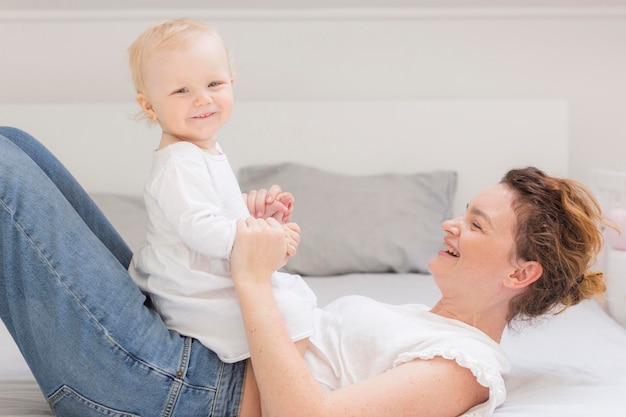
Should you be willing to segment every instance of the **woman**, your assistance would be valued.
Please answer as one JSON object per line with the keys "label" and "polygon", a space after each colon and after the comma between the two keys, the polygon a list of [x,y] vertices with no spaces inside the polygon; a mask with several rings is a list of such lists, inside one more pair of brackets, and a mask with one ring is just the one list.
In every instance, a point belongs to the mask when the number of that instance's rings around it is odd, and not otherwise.
{"label": "woman", "polygon": [[[570,180],[553,178],[534,168],[509,171],[500,183],[483,191],[470,202],[464,216],[442,223],[445,232],[444,247],[430,263],[430,270],[444,297],[430,310],[431,315],[447,318],[479,330],[495,342],[499,342],[505,327],[515,318],[530,319],[554,309],[563,309],[605,291],[604,275],[588,271],[601,247],[603,219],[597,202],[582,186]],[[290,344],[283,328],[276,325],[280,320],[268,289],[267,277],[274,263],[282,261],[281,250],[270,251],[281,238],[278,222],[264,222],[250,219],[243,223],[233,253],[233,274],[247,330],[255,374],[264,404],[276,416],[454,416],[469,411],[467,415],[491,415],[495,406],[504,400],[500,376],[492,371],[499,366],[505,372],[507,364],[471,364],[474,360],[490,361],[472,349],[476,341],[489,348],[487,342],[473,338],[470,329],[448,330],[447,338],[463,338],[458,342],[445,340],[438,351],[429,346],[411,351],[403,340],[374,347],[364,346],[368,339],[366,334],[356,341],[341,337],[341,332],[349,329],[353,320],[342,315],[358,315],[369,310],[375,311],[366,319],[375,326],[377,317],[384,313],[388,327],[405,318],[405,307],[381,306],[377,303],[363,303],[357,311],[344,307],[349,302],[342,300],[328,306],[332,319],[320,322],[326,324],[340,317],[345,326],[329,330],[337,333],[327,336],[328,326],[316,326],[319,332],[311,339],[307,359],[320,347],[328,353],[328,337],[350,353],[371,348],[370,361],[385,355],[386,351],[397,349],[400,353],[395,360],[387,363],[386,371],[370,375],[346,389],[324,393]],[[309,359],[309,365],[316,377],[320,369],[319,359]],[[409,323],[401,329],[393,328],[404,335],[412,330]],[[328,361],[338,370],[337,360],[331,357]],[[395,336],[377,333],[378,340]],[[416,326],[422,317],[414,315]],[[426,343],[417,336],[415,343]],[[340,364],[350,361],[343,357]],[[497,356],[497,348],[491,354]]]}
{"label": "woman", "polygon": [[[304,361],[291,343],[270,290],[269,275],[285,261],[284,234],[273,219],[241,221],[232,255],[232,271],[243,314],[255,374],[263,404],[248,385],[253,372],[246,362],[225,364],[195,340],[169,332],[126,273],[131,252],[68,173],[37,141],[19,130],[2,128],[0,132],[0,205],[2,269],[0,313],[27,360],[43,391],[57,415],[232,416],[258,416],[261,404],[266,416],[406,416],[487,415],[505,398],[501,374],[508,366],[497,344],[507,323],[516,318],[531,318],[557,308],[567,307],[604,290],[603,275],[587,272],[600,247],[602,219],[597,203],[583,188],[570,181],[551,178],[534,169],[509,172],[502,182],[473,198],[464,216],[444,223],[445,244],[429,267],[444,297],[430,312],[420,307],[390,307],[357,297],[340,300],[318,315],[317,331]],[[421,338],[419,346],[408,349],[389,339],[389,335],[420,337],[409,330],[410,319],[438,337]],[[378,334],[394,325],[398,317],[404,327],[386,334]],[[358,320],[364,305],[376,315]],[[354,323],[361,323],[360,331],[353,331]],[[392,322],[378,320],[378,313]],[[344,356],[335,353],[349,348]]]}

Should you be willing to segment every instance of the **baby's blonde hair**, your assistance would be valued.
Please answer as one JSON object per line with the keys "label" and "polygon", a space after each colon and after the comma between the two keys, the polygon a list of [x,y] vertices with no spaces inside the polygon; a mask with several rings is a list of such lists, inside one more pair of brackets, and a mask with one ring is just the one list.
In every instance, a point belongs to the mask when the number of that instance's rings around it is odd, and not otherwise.
{"label": "baby's blonde hair", "polygon": [[[144,75],[145,63],[152,53],[158,49],[184,45],[191,41],[195,40],[200,34],[209,34],[219,40],[223,46],[227,56],[229,57],[229,53],[222,39],[216,31],[211,27],[203,23],[189,19],[181,18],[182,19],[171,20],[160,23],[148,28],[132,43],[128,50],[129,58],[129,63],[132,79],[137,93],[144,93]],[[232,77],[232,66],[229,58],[229,68]]]}

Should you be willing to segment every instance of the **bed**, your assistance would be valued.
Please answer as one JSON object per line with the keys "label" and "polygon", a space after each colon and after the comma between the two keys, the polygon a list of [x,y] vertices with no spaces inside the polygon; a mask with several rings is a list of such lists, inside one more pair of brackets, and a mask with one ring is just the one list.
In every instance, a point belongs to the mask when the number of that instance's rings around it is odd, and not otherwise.
{"label": "bed", "polygon": [[[252,102],[240,104],[225,138],[256,138],[252,141],[240,139],[223,143],[239,176],[243,189],[279,183],[296,195],[295,219],[304,229],[299,253],[290,263],[291,272],[301,273],[317,295],[321,306],[342,295],[360,294],[391,303],[420,303],[433,306],[440,293],[424,267],[430,252],[441,243],[440,221],[446,217],[460,214],[470,197],[484,187],[497,181],[507,168],[532,164],[558,175],[567,174],[567,104],[559,101],[441,101],[371,102],[304,102],[298,103]],[[493,414],[498,417],[553,416],[626,416],[626,329],[607,314],[604,300],[586,301],[557,316],[545,317],[532,327],[520,325],[506,331],[502,344],[512,363],[512,371],[506,377],[507,401]],[[142,241],[145,213],[139,196],[142,179],[149,164],[139,156],[125,167],[123,160],[117,170],[123,172],[118,181],[113,173],[103,185],[101,161],[85,165],[81,158],[63,153],[68,143],[68,128],[60,121],[58,130],[28,125],[27,109],[4,108],[9,121],[39,136],[72,169],[132,248]],[[47,416],[52,415],[32,376],[4,327],[0,329],[0,416]],[[92,106],[81,105],[71,110],[84,115],[108,113],[109,119],[128,112],[126,105]],[[154,138],[120,122],[91,135],[110,138],[124,132]],[[41,109],[53,122],[61,117],[56,108]]]}

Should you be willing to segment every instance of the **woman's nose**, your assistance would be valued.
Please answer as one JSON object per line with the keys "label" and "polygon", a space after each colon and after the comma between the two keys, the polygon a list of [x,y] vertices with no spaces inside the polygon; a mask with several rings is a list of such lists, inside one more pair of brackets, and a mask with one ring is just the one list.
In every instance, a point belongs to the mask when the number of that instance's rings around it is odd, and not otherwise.
{"label": "woman's nose", "polygon": [[457,218],[445,220],[442,224],[442,229],[446,232],[455,235],[459,233],[460,228],[459,226],[461,218],[457,216]]}

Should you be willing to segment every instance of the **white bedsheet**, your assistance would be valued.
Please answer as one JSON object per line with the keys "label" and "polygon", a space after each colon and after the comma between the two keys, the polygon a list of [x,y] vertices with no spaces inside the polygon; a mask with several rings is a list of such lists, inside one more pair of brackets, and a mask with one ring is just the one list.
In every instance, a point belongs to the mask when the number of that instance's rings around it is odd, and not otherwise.
{"label": "white bedsheet", "polygon": [[495,413],[497,417],[529,416],[540,417],[557,416],[626,417],[626,330],[607,315],[595,301],[587,301],[535,327],[528,327],[517,333],[508,331],[503,339],[502,344],[512,363],[512,371],[505,379],[508,391],[507,402]]}

